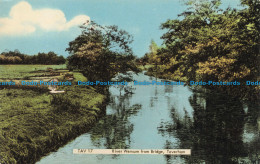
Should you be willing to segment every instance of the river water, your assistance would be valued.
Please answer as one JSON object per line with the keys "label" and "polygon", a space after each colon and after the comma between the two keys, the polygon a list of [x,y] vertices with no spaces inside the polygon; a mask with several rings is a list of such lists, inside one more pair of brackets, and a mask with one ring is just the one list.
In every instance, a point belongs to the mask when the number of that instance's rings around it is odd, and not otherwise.
{"label": "river water", "polygon": [[[58,164],[62,163],[77,164],[83,163],[92,164],[110,164],[114,163],[119,164],[148,164],[177,163],[249,163],[260,162],[260,109],[256,102],[243,103],[237,99],[216,93],[192,91],[186,86],[180,85],[161,85],[163,86],[149,85],[144,86],[131,84],[127,86],[134,90],[132,94],[125,93],[123,88],[110,86],[110,102],[107,106],[106,111],[106,115],[87,133],[83,134],[63,147],[41,159],[37,164]],[[72,149],[191,149],[191,156],[155,155],[99,155],[73,154]],[[143,74],[133,75],[134,80],[143,81],[162,80],[150,77]]]}

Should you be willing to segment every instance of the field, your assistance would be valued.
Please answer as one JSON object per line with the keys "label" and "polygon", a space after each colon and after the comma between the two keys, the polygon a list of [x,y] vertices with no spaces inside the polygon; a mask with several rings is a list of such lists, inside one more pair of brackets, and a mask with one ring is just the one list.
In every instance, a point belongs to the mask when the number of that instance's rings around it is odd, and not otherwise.
{"label": "field", "polygon": [[[0,130],[0,163],[33,163],[45,154],[56,149],[78,135],[86,131],[96,120],[102,111],[101,109],[104,103],[105,96],[97,92],[94,88],[88,87],[88,88],[75,85],[63,87],[62,88],[66,93],[58,94],[52,94],[47,90],[39,90],[36,88],[22,88],[16,87],[0,88]],[[64,71],[65,66],[63,65],[52,66],[40,65],[0,65],[0,80],[26,79],[29,77],[33,77],[37,79],[37,75],[42,78],[45,74],[48,78],[52,78],[51,73],[60,73],[59,80],[64,80],[64,74],[70,74],[74,76],[72,83],[73,85],[78,80],[87,80],[81,73]],[[57,70],[51,72],[46,69],[50,67]]]}
{"label": "field", "polygon": [[60,69],[65,69],[66,67],[66,65],[0,65],[0,79],[19,79],[24,78],[30,76],[34,76],[41,75],[41,73],[36,71],[42,70],[46,70],[47,68]]}

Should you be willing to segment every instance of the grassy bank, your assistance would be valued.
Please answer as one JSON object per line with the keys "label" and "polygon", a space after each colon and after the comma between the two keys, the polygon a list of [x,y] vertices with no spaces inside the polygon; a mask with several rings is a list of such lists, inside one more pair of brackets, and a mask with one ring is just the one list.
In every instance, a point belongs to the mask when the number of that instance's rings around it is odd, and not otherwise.
{"label": "grassy bank", "polygon": [[1,102],[0,115],[1,127],[0,137],[1,163],[33,163],[43,155],[58,148],[58,147],[87,130],[96,120],[101,111],[101,105],[104,100],[105,96],[98,94],[93,89],[77,88],[74,87],[67,91],[66,94],[58,95],[51,95],[48,93],[40,93],[36,91],[15,89],[3,89],[0,93]]}
{"label": "grassy bank", "polygon": [[[97,93],[95,89],[91,87],[82,87],[76,85],[61,87],[59,87],[67,92],[60,94],[51,94],[45,90],[29,89],[14,88],[10,87],[0,89],[0,152],[0,163],[22,163],[34,163],[48,153],[55,150],[66,143],[70,140],[87,131],[95,122],[101,114],[104,108],[104,103],[107,96]],[[73,73],[75,78],[74,82],[79,79],[86,80],[80,73]],[[10,75],[16,78],[18,74],[20,79],[21,74],[18,70],[17,75]],[[27,77],[32,74],[25,72]]]}

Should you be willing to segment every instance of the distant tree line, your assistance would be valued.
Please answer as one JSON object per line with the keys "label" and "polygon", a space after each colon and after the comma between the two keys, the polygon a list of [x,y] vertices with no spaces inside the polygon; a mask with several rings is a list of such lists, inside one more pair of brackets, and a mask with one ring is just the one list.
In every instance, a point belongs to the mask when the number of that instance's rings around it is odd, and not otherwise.
{"label": "distant tree line", "polygon": [[0,55],[0,64],[44,64],[48,65],[55,64],[65,64],[66,59],[62,56],[59,56],[53,52],[52,51],[47,53],[39,53],[36,55],[32,55],[34,56],[23,54],[17,50],[14,51],[4,52],[3,51]]}

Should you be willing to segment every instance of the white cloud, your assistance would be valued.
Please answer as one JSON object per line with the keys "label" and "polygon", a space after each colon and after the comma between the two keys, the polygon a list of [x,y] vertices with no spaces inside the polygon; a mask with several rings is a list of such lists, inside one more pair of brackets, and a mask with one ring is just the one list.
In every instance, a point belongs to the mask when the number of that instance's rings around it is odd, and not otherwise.
{"label": "white cloud", "polygon": [[33,9],[31,5],[28,2],[22,1],[12,7],[8,17],[2,18],[0,18],[0,35],[24,35],[32,33],[39,29],[46,31],[63,31],[68,30],[72,27],[80,25],[90,19],[88,16],[84,15],[79,15],[75,17],[71,20],[67,21],[65,16],[63,12],[61,10],[53,9]]}

